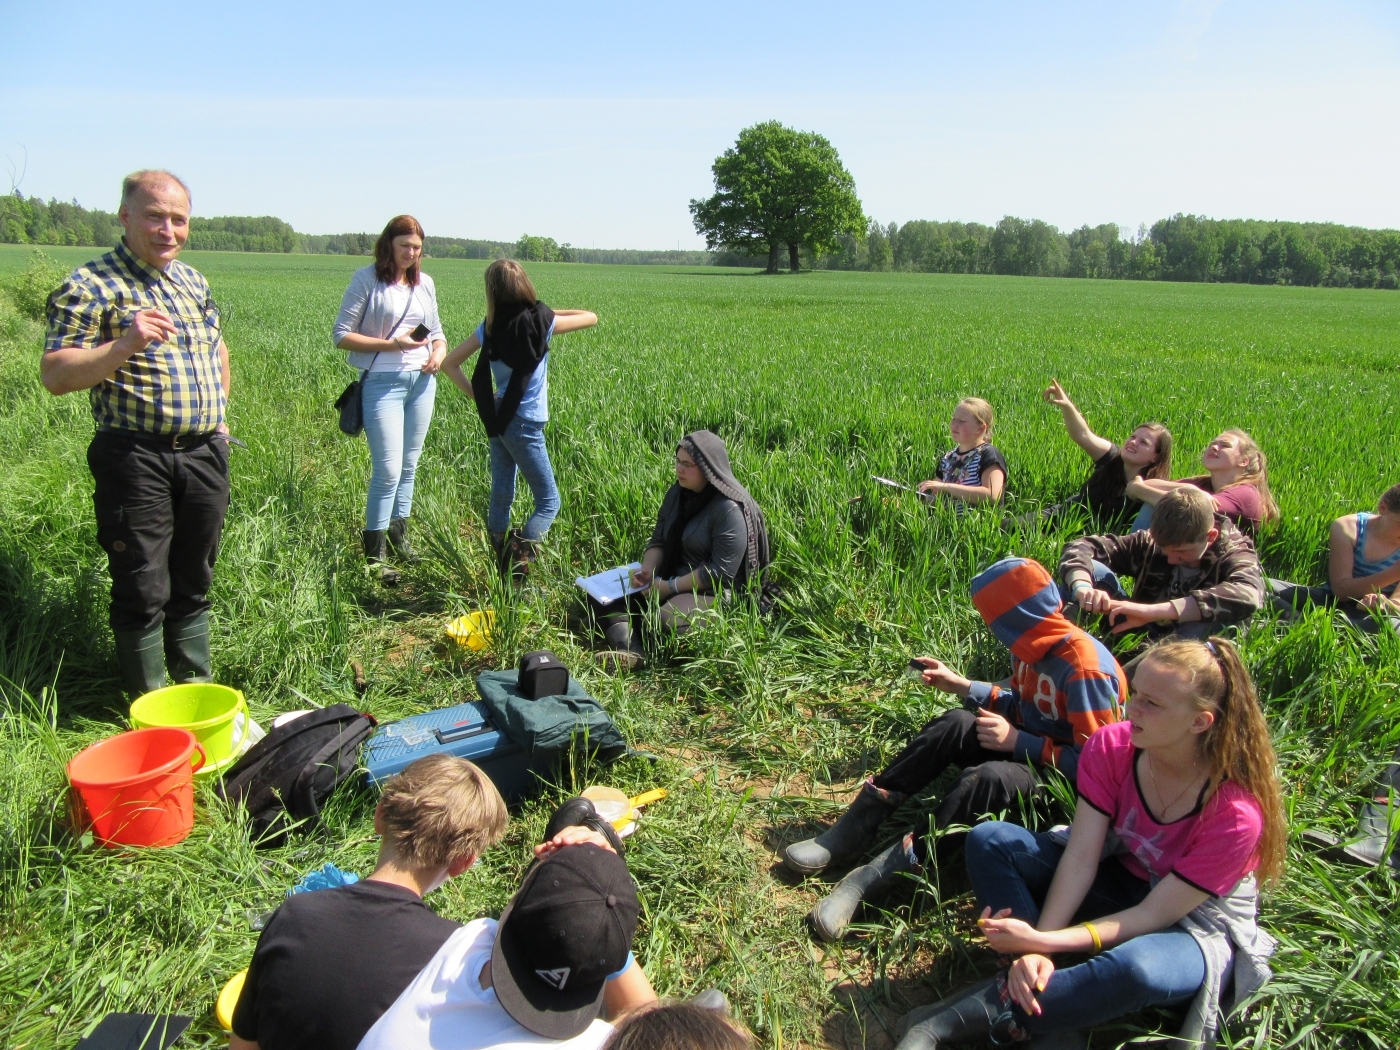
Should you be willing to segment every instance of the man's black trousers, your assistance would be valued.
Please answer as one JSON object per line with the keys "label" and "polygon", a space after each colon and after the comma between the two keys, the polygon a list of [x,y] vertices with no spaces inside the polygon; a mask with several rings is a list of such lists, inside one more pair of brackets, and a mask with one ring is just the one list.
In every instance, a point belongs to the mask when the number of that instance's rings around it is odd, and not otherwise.
{"label": "man's black trousers", "polygon": [[1041,783],[1029,763],[1012,761],[1010,753],[986,750],[978,743],[975,713],[956,708],[933,719],[904,748],[883,772],[873,779],[876,787],[906,795],[916,795],[952,764],[963,771],[934,811],[937,827],[975,824],[983,814],[1011,810],[1007,815],[1015,819],[1019,814],[1016,804],[1020,796],[1028,800],[1036,795]]}
{"label": "man's black trousers", "polygon": [[228,445],[221,436],[179,450],[143,437],[98,431],[88,449],[88,463],[96,483],[94,499],[99,544],[106,550],[112,579],[110,621],[114,632],[147,630],[166,620],[183,620],[209,610],[207,597],[229,500]]}

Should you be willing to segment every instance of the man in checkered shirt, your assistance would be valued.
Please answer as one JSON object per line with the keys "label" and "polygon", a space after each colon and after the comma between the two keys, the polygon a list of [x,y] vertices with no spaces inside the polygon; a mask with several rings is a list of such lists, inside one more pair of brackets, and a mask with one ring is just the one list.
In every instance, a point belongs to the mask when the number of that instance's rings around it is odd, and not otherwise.
{"label": "man in checkered shirt", "polygon": [[76,270],[50,298],[41,381],[55,395],[87,390],[97,430],[86,455],[93,478],[98,540],[107,553],[112,582],[110,616],[124,689],[133,697],[166,685],[166,670],[176,682],[211,681],[208,592],[229,498],[228,443],[225,410],[230,381],[229,353],[221,335],[219,314],[204,276],[176,259],[189,236],[190,194],[183,182],[169,172],[144,170],[124,179],[119,217],[126,234],[114,250]]}

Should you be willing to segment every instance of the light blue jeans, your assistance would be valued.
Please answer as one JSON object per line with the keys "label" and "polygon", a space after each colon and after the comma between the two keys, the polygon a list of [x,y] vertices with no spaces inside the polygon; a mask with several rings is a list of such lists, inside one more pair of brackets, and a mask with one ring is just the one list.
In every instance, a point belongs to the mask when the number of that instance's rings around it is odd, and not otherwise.
{"label": "light blue jeans", "polygon": [[391,519],[410,517],[416,469],[434,409],[437,376],[411,370],[396,372],[372,372],[364,379],[363,392],[364,427],[371,453],[372,471],[368,492],[365,529],[370,531],[385,530]]}
{"label": "light blue jeans", "polygon": [[503,434],[490,439],[491,489],[487,520],[488,530],[497,535],[506,533],[510,525],[511,509],[515,493],[517,468],[524,476],[534,500],[534,510],[521,531],[526,540],[539,540],[544,537],[560,509],[560,498],[544,440],[545,423],[522,419],[518,415],[507,425]]}

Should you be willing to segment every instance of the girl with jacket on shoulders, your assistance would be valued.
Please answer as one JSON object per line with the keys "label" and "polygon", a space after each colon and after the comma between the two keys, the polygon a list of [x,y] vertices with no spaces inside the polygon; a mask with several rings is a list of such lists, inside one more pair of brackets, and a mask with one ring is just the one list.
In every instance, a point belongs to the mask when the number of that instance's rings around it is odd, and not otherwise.
{"label": "girl with jacket on shoulders", "polygon": [[371,452],[372,468],[362,542],[367,564],[378,569],[382,583],[395,584],[399,575],[386,564],[386,538],[394,553],[405,562],[417,561],[407,536],[417,466],[434,410],[436,376],[447,352],[432,278],[420,270],[424,235],[421,225],[409,214],[391,219],[375,243],[375,263],[356,271],[345,293],[332,333],[336,347],[349,351],[347,362],[361,371],[364,428]]}
{"label": "girl with jacket on shoulders", "polygon": [[[504,258],[491,263],[484,272],[486,316],[475,332],[448,354],[443,366],[450,380],[473,399],[489,439],[491,486],[487,519],[488,532],[502,572],[523,580],[535,558],[537,549],[559,511],[560,499],[543,434],[548,418],[548,359],[552,337],[596,325],[597,315],[587,310],[554,310],[538,299],[535,287],[518,262]],[[534,511],[520,531],[509,529],[518,471],[524,476],[534,499]],[[483,351],[469,381],[461,367],[478,349]]]}

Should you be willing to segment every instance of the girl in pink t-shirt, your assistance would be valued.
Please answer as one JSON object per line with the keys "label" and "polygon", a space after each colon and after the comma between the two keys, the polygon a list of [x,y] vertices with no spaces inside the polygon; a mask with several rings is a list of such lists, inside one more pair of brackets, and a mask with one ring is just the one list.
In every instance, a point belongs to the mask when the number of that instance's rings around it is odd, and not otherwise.
{"label": "girl in pink t-shirt", "polygon": [[[937,1005],[910,1014],[899,1050],[929,1050],[943,1042],[986,1033],[1004,1039],[1087,1029],[1152,1005],[1207,1001],[1211,1005],[1201,1023],[1214,1031],[1233,949],[1266,954],[1270,942],[1254,927],[1255,876],[1267,882],[1280,876],[1287,834],[1270,737],[1252,683],[1230,642],[1171,639],[1150,650],[1135,675],[1124,721],[1102,728],[1087,740],[1078,765],[1078,803],[1070,836],[1033,832],[999,821],[975,826],[966,844],[968,871],[983,910],[979,925],[993,948],[1014,959],[1009,970]],[[1055,955],[1089,954],[1087,961],[1058,970]]]}

